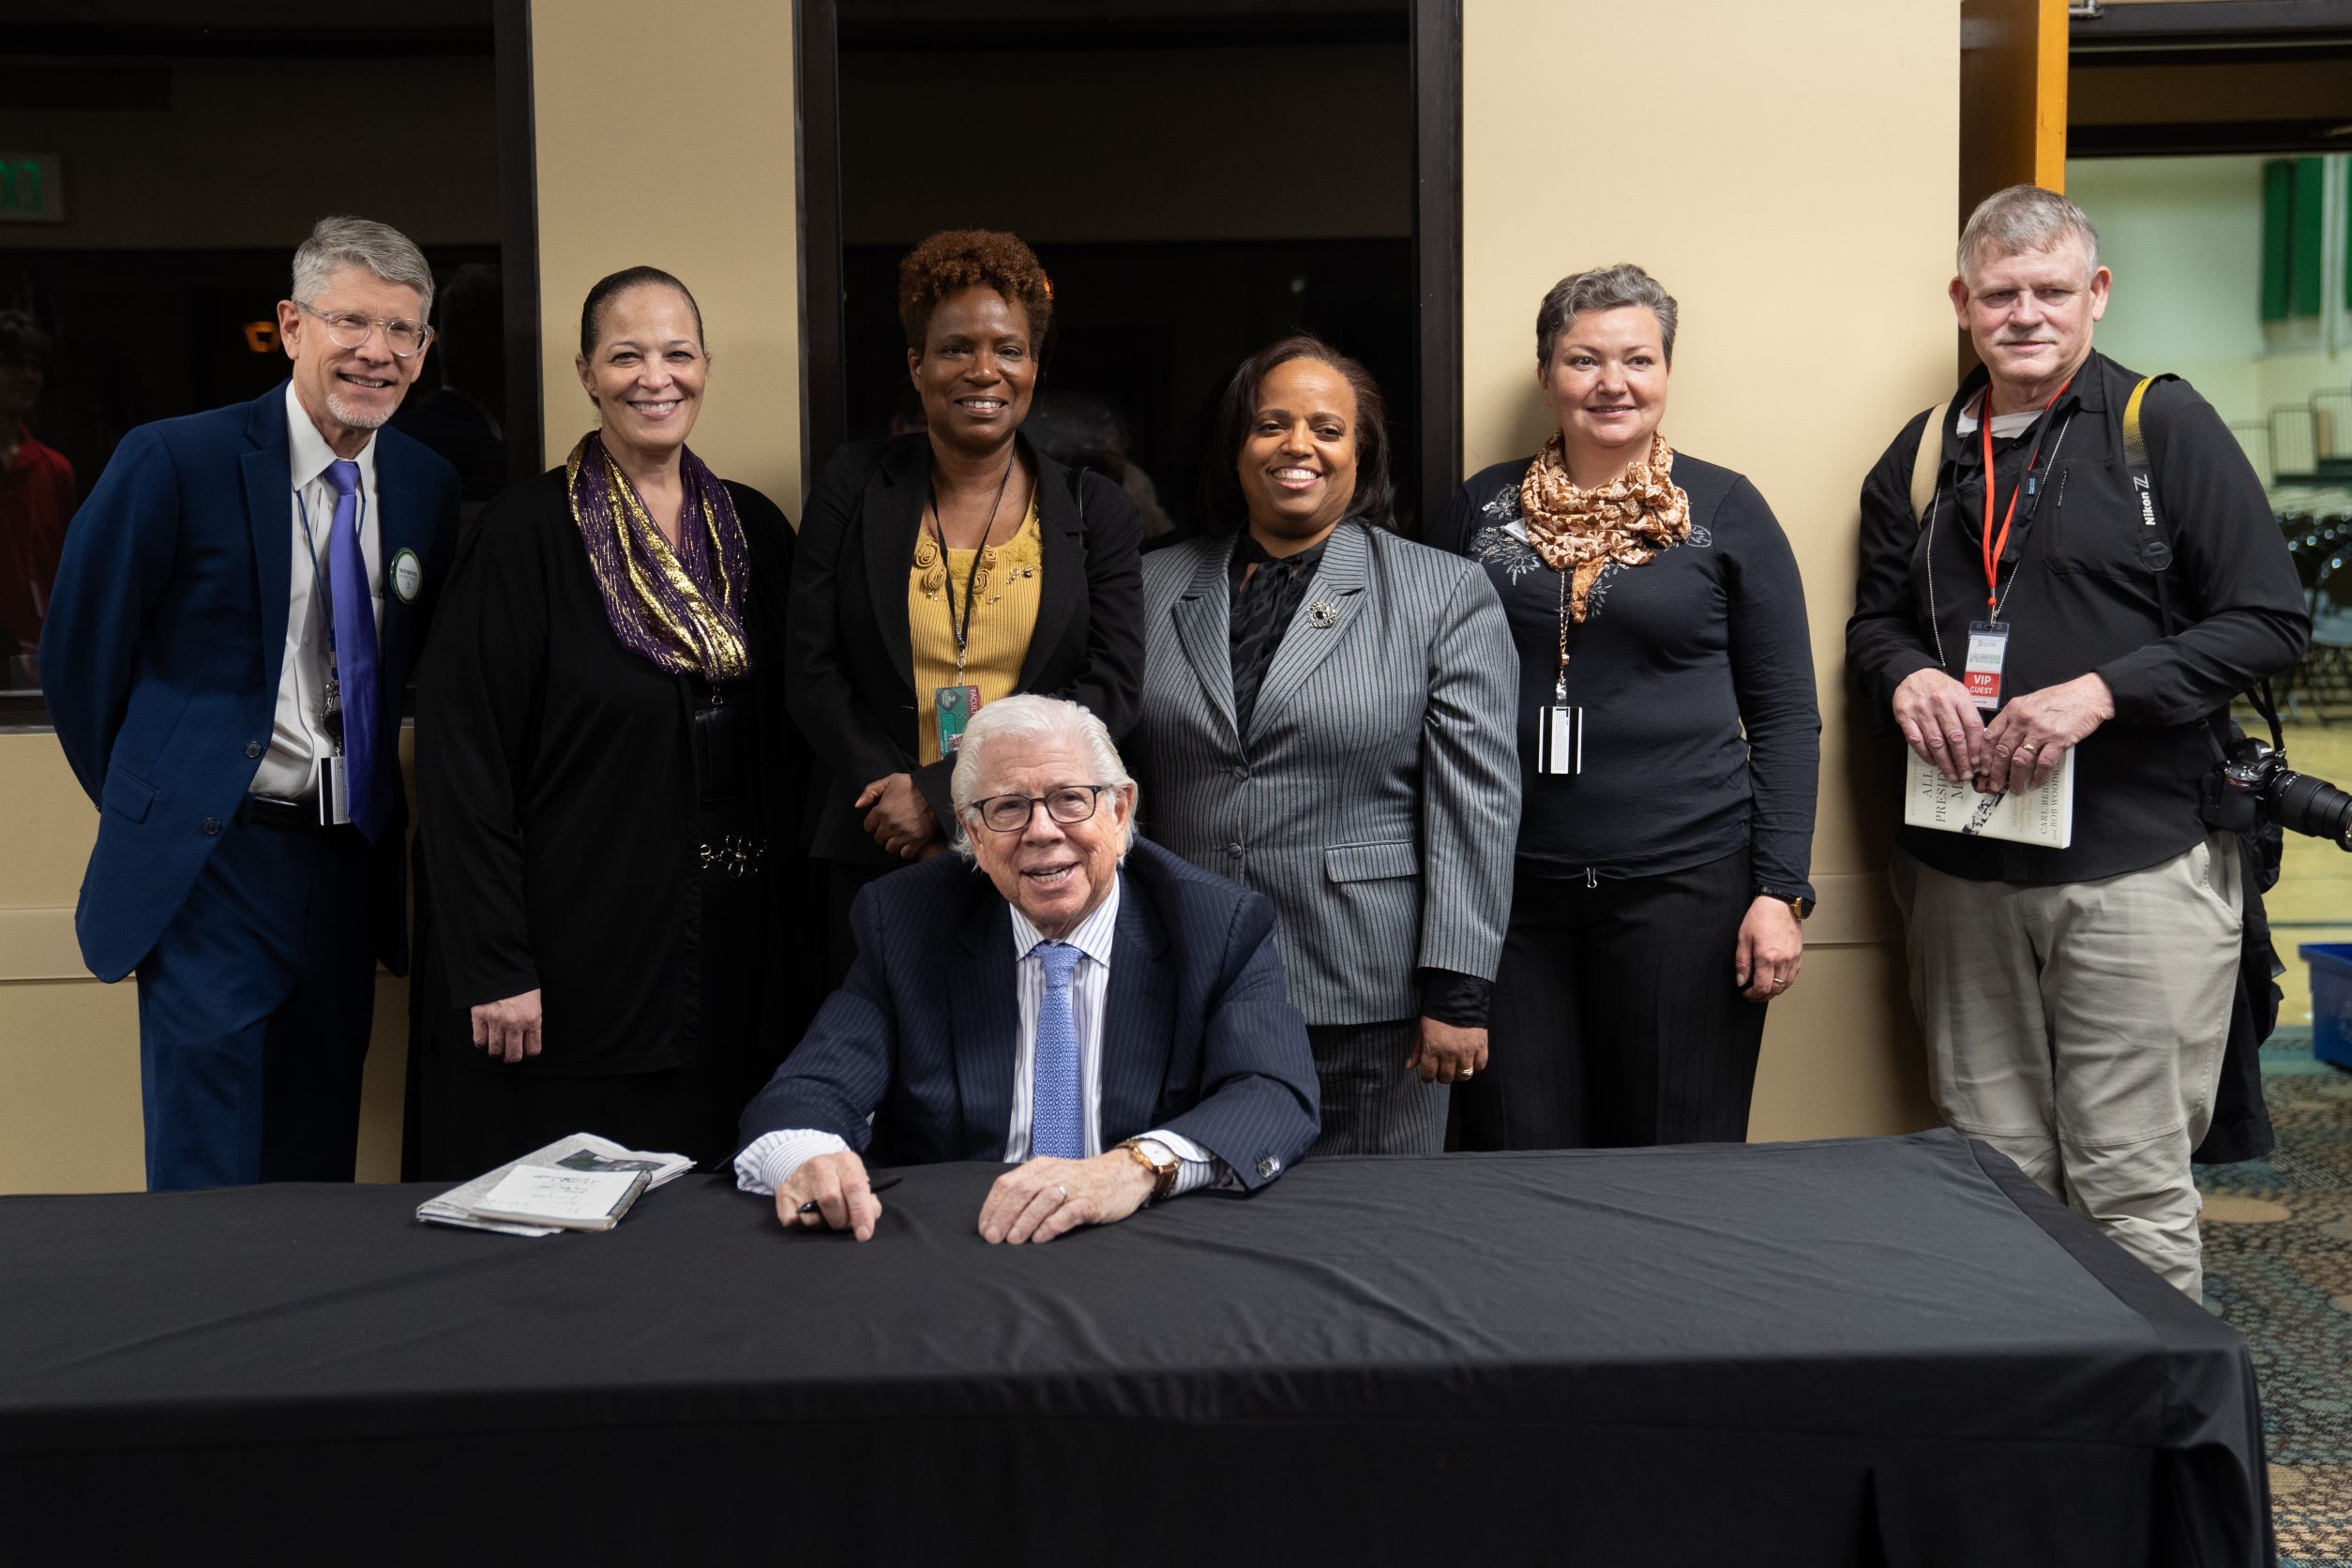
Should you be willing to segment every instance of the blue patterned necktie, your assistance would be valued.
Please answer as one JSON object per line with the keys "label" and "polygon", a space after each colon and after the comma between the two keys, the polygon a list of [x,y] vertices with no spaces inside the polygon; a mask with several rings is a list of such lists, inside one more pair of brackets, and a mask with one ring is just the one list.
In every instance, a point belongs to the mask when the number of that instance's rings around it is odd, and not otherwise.
{"label": "blue patterned necktie", "polygon": [[376,841],[384,824],[385,800],[378,771],[378,649],[372,600],[359,533],[357,497],[360,473],[356,462],[339,460],[331,463],[326,475],[337,494],[327,554],[336,663],[342,719],[342,743],[347,761],[350,818],[369,842]]}
{"label": "blue patterned necktie", "polygon": [[1031,1155],[1077,1159],[1085,1155],[1078,1044],[1070,988],[1075,970],[1084,954],[1075,945],[1048,941],[1033,949],[1043,965],[1046,986],[1037,1018],[1033,1083]]}

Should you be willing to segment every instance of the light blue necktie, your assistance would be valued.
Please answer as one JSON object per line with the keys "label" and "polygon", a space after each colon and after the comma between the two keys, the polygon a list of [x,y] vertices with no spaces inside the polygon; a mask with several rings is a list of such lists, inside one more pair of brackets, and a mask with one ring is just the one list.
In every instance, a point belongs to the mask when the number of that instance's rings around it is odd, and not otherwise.
{"label": "light blue necktie", "polygon": [[1072,1006],[1071,985],[1075,969],[1084,955],[1076,945],[1044,941],[1033,949],[1043,966],[1047,985],[1038,1013],[1033,1079],[1033,1107],[1030,1151],[1032,1155],[1079,1159],[1085,1154],[1078,1043]]}

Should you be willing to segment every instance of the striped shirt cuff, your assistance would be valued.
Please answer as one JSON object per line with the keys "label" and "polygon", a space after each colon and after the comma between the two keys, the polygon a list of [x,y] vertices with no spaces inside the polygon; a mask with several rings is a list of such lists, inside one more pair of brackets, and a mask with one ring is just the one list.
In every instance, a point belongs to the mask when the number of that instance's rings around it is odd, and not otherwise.
{"label": "striped shirt cuff", "polygon": [[1179,1160],[1179,1172],[1168,1196],[1172,1199],[1207,1186],[1238,1187],[1229,1168],[1207,1150],[1192,1140],[1163,1128],[1141,1134],[1140,1138],[1162,1144]]}
{"label": "striped shirt cuff", "polygon": [[809,1159],[827,1153],[846,1152],[850,1146],[836,1134],[814,1129],[788,1129],[770,1132],[754,1140],[736,1156],[734,1166],[739,1191],[771,1197]]}

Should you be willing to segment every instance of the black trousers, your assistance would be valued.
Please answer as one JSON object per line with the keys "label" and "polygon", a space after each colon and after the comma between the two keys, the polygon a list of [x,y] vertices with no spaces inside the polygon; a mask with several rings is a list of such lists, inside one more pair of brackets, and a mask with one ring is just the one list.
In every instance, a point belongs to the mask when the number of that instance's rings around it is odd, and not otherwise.
{"label": "black trousers", "polygon": [[1588,884],[1520,868],[1494,992],[1488,1068],[1456,1089],[1459,1147],[1473,1150],[1618,1147],[1703,1141],[1744,1141],[1766,1005],[1743,1000],[1733,978],[1738,932],[1753,897],[1747,850],[1694,867],[1656,876]]}

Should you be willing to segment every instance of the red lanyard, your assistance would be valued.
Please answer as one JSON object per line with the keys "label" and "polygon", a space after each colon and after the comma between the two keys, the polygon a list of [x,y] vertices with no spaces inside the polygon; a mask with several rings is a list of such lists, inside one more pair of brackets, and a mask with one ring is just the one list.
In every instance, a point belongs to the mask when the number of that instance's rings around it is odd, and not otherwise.
{"label": "red lanyard", "polygon": [[[1993,533],[1996,485],[1992,430],[1992,401],[1988,384],[1979,415],[1984,475],[1983,524],[1982,534],[1983,559],[1988,584],[1988,619],[1997,619],[1998,607],[1998,564],[2006,550],[2018,498],[2033,472],[2047,428],[2045,423],[2029,456],[2028,464],[2003,515],[1998,539]],[[2071,376],[2044,404],[2043,418],[2071,385]]]}

